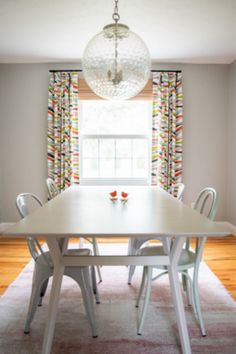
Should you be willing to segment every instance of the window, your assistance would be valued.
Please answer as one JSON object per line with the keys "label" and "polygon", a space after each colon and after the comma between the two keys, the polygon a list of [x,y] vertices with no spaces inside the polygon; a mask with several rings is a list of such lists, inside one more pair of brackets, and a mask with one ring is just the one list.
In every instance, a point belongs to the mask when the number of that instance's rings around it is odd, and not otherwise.
{"label": "window", "polygon": [[80,141],[80,170],[81,184],[148,184],[150,180],[151,138],[151,113],[152,103],[149,101],[108,101],[102,100],[96,101],[89,100],[81,102],[79,121]]}

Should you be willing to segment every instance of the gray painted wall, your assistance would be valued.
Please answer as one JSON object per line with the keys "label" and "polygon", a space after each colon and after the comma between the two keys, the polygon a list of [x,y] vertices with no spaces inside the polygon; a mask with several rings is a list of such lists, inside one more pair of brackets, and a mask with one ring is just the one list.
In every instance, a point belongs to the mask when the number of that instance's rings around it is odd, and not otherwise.
{"label": "gray painted wall", "polygon": [[16,195],[22,192],[34,192],[44,200],[46,199],[45,183],[46,175],[46,164],[47,142],[46,134],[47,126],[47,96],[48,76],[47,67],[43,65],[0,65],[0,75],[1,79],[0,86],[1,128],[1,149],[2,161],[1,165],[2,169],[1,192],[2,198],[2,222],[11,222],[19,219],[15,204],[15,199]]}
{"label": "gray painted wall", "polygon": [[229,109],[228,132],[228,156],[227,165],[228,169],[227,172],[228,173],[227,178],[227,187],[228,185],[227,194],[227,217],[228,221],[235,225],[236,225],[236,181],[235,177],[236,175],[236,60],[230,65],[229,72]]}
{"label": "gray painted wall", "polygon": [[[3,191],[2,184],[2,169],[3,171],[2,165],[3,167],[2,158],[3,146],[2,139],[2,135],[1,118],[2,117],[1,113],[0,114],[0,222],[1,224],[2,216],[2,208],[3,204],[2,189]],[[1,92],[0,95],[0,112],[1,112],[1,106],[2,108],[1,99]],[[0,81],[0,87],[1,85],[1,79]]]}
{"label": "gray painted wall", "polygon": [[220,200],[219,210],[217,216],[218,220],[226,220],[227,218],[225,211],[226,203],[225,199],[226,193],[226,152],[228,108],[227,102],[228,96],[228,68],[225,66],[215,66],[208,65],[200,68],[197,66],[189,66],[185,72],[184,95],[184,145],[183,162],[184,180],[187,190],[185,201],[189,204],[194,200],[197,193],[203,188],[207,186],[213,187],[218,191]]}
{"label": "gray painted wall", "polygon": [[[42,199],[46,201],[46,190],[45,181],[47,173],[46,155],[47,145],[47,103],[48,69],[53,68],[76,68],[76,65],[18,64],[5,64],[0,66],[1,148],[2,170],[0,194],[2,206],[1,222],[11,222],[19,219],[15,206],[15,198],[18,193],[28,191],[38,194]],[[153,68],[162,69],[183,69],[184,87],[184,154],[183,158],[184,182],[186,184],[185,203],[190,204],[200,189],[206,186],[213,186],[220,192],[220,206],[218,214],[218,220],[226,220],[226,170],[227,166],[226,157],[227,153],[226,144],[227,139],[228,97],[228,77],[229,65],[224,65],[156,64]]]}

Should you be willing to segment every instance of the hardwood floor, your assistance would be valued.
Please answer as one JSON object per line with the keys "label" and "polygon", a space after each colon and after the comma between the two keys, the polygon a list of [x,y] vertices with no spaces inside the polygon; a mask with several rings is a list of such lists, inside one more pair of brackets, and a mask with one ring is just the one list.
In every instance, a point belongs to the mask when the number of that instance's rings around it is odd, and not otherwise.
{"label": "hardwood floor", "polygon": [[0,294],[3,294],[6,289],[11,283],[18,275],[31,258],[31,256],[28,250],[27,244],[25,239],[12,239],[0,237]]}
{"label": "hardwood floor", "polygon": [[[223,238],[216,238],[208,239],[204,251],[204,259],[208,265],[221,281],[229,292],[234,298],[236,301],[236,237],[231,236]],[[23,239],[13,239],[5,238],[0,236],[0,294],[3,294],[4,292],[11,283],[18,275],[31,258],[28,249],[26,241]],[[107,239],[99,239],[99,242],[107,242]],[[114,242],[121,242],[125,239],[118,239]],[[74,240],[71,242],[79,242]]]}
{"label": "hardwood floor", "polygon": [[228,236],[230,237],[220,238],[208,239],[205,246],[204,251],[204,259],[205,261],[211,269],[217,276],[231,295],[236,301],[236,237],[232,236]]}

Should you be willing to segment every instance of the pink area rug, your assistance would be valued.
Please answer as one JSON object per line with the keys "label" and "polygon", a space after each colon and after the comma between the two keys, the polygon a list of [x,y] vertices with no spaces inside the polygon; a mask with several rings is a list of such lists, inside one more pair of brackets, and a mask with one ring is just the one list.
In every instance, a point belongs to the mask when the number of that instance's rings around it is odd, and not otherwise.
{"label": "pink area rug", "polygon": [[[165,276],[153,283],[151,299],[142,337],[137,335],[137,319],[139,314],[135,306],[135,302],[141,277],[141,266],[137,270],[134,277],[132,286],[127,286],[127,276],[128,272],[126,267],[102,267],[103,282],[99,286],[101,304],[96,306],[96,316],[98,324],[99,338],[92,339],[90,329],[85,314],[79,288],[70,278],[64,277],[52,351],[53,354],[133,354],[173,354],[181,353],[177,326],[167,277]],[[206,265],[202,263],[200,275],[200,286],[201,300],[207,333],[205,338],[201,337],[198,326],[194,317],[191,307],[185,306],[192,350],[193,353],[202,353],[236,354],[236,304],[219,281]],[[33,264],[31,261],[0,299],[0,354],[35,354],[40,353],[47,314],[47,310],[50,288],[48,289],[43,306],[38,308],[35,318],[32,324],[30,335],[24,335],[23,330],[30,293]],[[106,254],[112,253],[125,254],[127,245],[100,245],[101,253]]]}

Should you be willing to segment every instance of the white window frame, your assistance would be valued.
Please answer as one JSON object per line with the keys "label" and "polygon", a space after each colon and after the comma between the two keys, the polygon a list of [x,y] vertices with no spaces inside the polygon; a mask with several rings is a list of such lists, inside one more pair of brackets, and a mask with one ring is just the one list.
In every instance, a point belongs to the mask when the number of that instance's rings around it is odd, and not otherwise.
{"label": "white window frame", "polygon": [[[152,145],[151,147],[152,141],[152,119],[150,118],[149,134],[103,134],[105,135],[99,134],[83,134],[83,116],[82,101],[79,106],[79,112],[82,112],[79,116],[79,146],[80,156],[79,160],[80,178],[80,184],[83,185],[151,185],[151,161],[152,155],[151,157]],[[89,178],[83,176],[83,140],[86,139],[132,139],[144,139],[147,141],[148,155],[148,169],[147,178],[143,177],[138,178],[132,177],[125,178],[119,177],[111,177],[107,178],[103,177],[93,177]]]}

